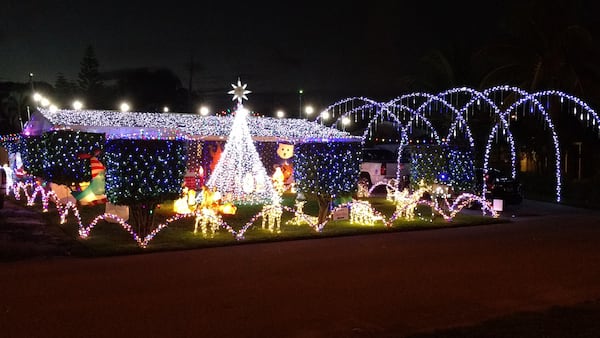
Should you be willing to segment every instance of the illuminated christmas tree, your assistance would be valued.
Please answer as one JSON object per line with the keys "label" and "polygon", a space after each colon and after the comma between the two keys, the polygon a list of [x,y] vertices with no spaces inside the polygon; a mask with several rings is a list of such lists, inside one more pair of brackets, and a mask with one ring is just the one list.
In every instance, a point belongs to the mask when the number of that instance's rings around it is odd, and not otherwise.
{"label": "illuminated christmas tree", "polygon": [[222,201],[243,204],[267,204],[271,202],[274,192],[270,177],[268,176],[253,142],[247,122],[248,111],[243,107],[242,99],[247,99],[246,94],[250,93],[246,88],[246,84],[242,85],[239,79],[236,86],[232,84],[233,90],[228,93],[234,95],[232,99],[238,101],[234,119],[229,136],[219,160],[206,185],[211,189],[215,189],[221,193]]}

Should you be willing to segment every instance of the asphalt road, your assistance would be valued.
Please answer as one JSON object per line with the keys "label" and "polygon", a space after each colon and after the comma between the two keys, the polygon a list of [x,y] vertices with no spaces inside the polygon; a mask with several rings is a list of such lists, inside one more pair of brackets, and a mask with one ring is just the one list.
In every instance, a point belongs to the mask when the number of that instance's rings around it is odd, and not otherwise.
{"label": "asphalt road", "polygon": [[520,311],[541,311],[554,306],[567,306],[600,298],[600,212],[532,203],[503,213],[515,222],[501,224],[447,229],[243,245],[218,248],[95,259],[71,258],[37,259],[0,264],[0,337],[188,337],[397,337],[433,330],[474,324]]}

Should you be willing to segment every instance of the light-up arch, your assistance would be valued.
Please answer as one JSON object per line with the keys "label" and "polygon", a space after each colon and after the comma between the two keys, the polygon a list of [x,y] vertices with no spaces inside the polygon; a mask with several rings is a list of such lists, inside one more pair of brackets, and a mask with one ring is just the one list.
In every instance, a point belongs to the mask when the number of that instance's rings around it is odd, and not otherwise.
{"label": "light-up arch", "polygon": [[400,138],[403,134],[399,131],[402,129],[402,125],[401,121],[397,118],[397,116],[389,112],[388,108],[383,108],[374,116],[370,119],[368,124],[363,133],[361,143],[362,143],[364,147],[364,144],[368,134],[370,133],[373,123],[377,121],[380,116],[386,116],[395,122],[398,127],[397,128]]}
{"label": "light-up arch", "polygon": [[[596,129],[598,133],[598,137],[600,138],[600,119],[597,113],[586,103],[578,98],[568,94],[559,91],[553,90],[549,90],[535,93],[531,95],[534,98],[539,98],[555,96],[559,98],[563,104],[565,100],[575,103],[572,113],[577,117],[578,112],[580,114],[579,119],[582,123],[584,120],[588,123],[587,127],[591,127]],[[576,107],[580,107],[583,110],[577,111]]]}
{"label": "light-up arch", "polygon": [[[408,136],[411,132],[412,125],[415,120],[422,120],[430,131],[437,144],[441,144],[449,141],[449,136],[442,140],[439,135],[436,129],[425,115],[427,108],[430,108],[433,104],[437,104],[453,113],[454,118],[451,127],[458,122],[463,122],[465,134],[467,138],[471,151],[474,152],[475,148],[471,130],[467,123],[464,120],[459,110],[448,102],[443,98],[431,94],[418,92],[401,96],[386,103],[387,106],[399,106],[401,111],[408,111],[410,114],[408,120],[405,125],[404,135],[401,139],[398,150],[398,164],[397,177],[399,180],[400,172],[400,162],[403,150],[408,143]],[[426,100],[424,102],[417,104],[417,98]],[[406,106],[412,102],[412,105],[416,106],[416,109]],[[449,129],[448,133],[453,132]]]}
{"label": "light-up arch", "polygon": [[489,171],[489,158],[491,151],[493,140],[496,134],[500,132],[505,135],[509,145],[511,154],[511,163],[513,163],[512,170],[512,177],[515,178],[516,176],[514,163],[516,161],[514,140],[512,135],[509,129],[505,129],[502,123],[496,123],[492,128],[489,134],[484,154],[484,158],[482,178],[482,197],[485,197],[487,190],[486,180],[485,179]]}
{"label": "light-up arch", "polygon": [[[386,114],[396,115],[395,122],[399,123],[400,140],[398,156],[400,162],[402,149],[408,144],[408,137],[414,122],[423,122],[426,128],[435,134],[436,143],[441,143],[436,129],[427,117],[427,113],[452,113],[451,122],[445,142],[452,139],[456,131],[462,128],[473,150],[475,146],[469,120],[470,111],[473,115],[475,104],[481,114],[486,112],[496,119],[487,138],[483,161],[485,173],[488,169],[490,153],[495,134],[500,133],[504,135],[510,148],[511,158],[511,177],[516,178],[516,151],[515,142],[510,127],[510,120],[511,114],[516,113],[518,108],[530,105],[530,113],[539,112],[543,118],[544,124],[550,131],[552,139],[552,144],[555,150],[556,201],[560,203],[562,182],[561,177],[561,160],[559,140],[553,123],[548,111],[550,103],[549,97],[558,97],[562,103],[567,102],[573,104],[573,109],[568,108],[570,112],[588,127],[594,128],[600,139],[600,119],[597,113],[583,101],[571,95],[556,90],[552,90],[530,93],[520,88],[512,86],[497,86],[480,91],[465,87],[453,88],[434,95],[429,93],[417,92],[403,95],[384,103],[378,102],[361,97],[352,98],[340,101],[330,107],[338,107],[349,102],[358,101],[364,103],[359,108],[348,111],[340,116],[332,128],[344,117],[352,115],[356,116],[359,111],[363,113],[368,109],[376,111],[377,117],[385,110]],[[369,129],[375,121],[370,113],[369,118]],[[509,99],[507,109],[501,109],[505,104],[505,99]],[[546,98],[546,107],[541,103]],[[484,109],[486,105],[490,110]],[[498,94],[500,99],[498,104]]]}
{"label": "light-up arch", "polygon": [[561,173],[561,164],[560,146],[556,132],[554,126],[550,117],[546,110],[540,102],[536,99],[530,96],[526,96],[515,102],[508,107],[504,114],[505,118],[510,116],[518,107],[527,103],[531,103],[532,104],[530,113],[535,113],[534,106],[541,113],[544,120],[551,133],[551,135],[555,152],[555,164],[556,186],[556,199],[559,203],[561,199],[562,186]]}
{"label": "light-up arch", "polygon": [[[323,123],[331,117],[336,119],[334,123],[330,126],[334,127],[341,119],[343,115],[347,116],[350,112],[364,114],[368,110],[376,110],[382,104],[366,97],[352,97],[338,101],[324,109],[315,120],[314,122]],[[327,118],[325,114],[330,115]]]}
{"label": "light-up arch", "polygon": [[427,99],[426,101],[420,104],[413,112],[409,120],[415,119],[415,116],[425,117],[424,113],[427,108],[431,106],[432,103],[437,103],[450,110],[453,114],[455,119],[464,122],[465,128],[465,132],[469,142],[471,149],[474,150],[474,142],[471,130],[467,123],[464,120],[460,111],[444,99],[438,96],[426,93],[417,92],[399,97],[392,100],[386,103],[386,105],[393,105],[398,103],[402,104],[402,100],[410,101],[411,97],[413,100],[413,104],[417,104],[415,99],[418,97]]}

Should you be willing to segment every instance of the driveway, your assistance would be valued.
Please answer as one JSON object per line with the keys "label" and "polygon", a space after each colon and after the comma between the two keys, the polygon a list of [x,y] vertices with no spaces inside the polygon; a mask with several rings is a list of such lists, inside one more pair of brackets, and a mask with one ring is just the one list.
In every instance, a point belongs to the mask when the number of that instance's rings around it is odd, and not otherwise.
{"label": "driveway", "polygon": [[43,218],[42,212],[39,204],[33,207],[23,207],[9,199],[4,202],[4,208],[0,209],[0,261],[10,261],[20,259],[25,259],[60,256],[67,256],[71,255],[73,251],[82,249],[78,242],[62,231],[57,227],[47,227]]}

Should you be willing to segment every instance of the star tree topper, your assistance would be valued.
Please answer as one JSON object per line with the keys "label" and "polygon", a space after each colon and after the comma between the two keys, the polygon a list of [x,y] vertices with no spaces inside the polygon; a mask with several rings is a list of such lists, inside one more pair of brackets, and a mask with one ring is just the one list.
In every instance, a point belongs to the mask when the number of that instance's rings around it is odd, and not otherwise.
{"label": "star tree topper", "polygon": [[248,100],[247,96],[245,95],[251,93],[251,91],[247,90],[246,91],[247,84],[242,85],[240,80],[238,77],[237,85],[233,84],[231,84],[233,90],[231,90],[227,93],[233,95],[232,101],[233,99],[233,101],[237,99],[238,103],[238,104],[242,104],[242,99]]}

